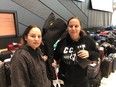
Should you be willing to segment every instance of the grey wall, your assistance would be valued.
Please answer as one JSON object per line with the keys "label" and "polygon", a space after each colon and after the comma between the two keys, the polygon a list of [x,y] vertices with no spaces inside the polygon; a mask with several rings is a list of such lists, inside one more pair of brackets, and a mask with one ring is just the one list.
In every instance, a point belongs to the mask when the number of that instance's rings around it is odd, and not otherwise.
{"label": "grey wall", "polygon": [[[85,2],[79,2],[76,0],[0,0],[0,10],[13,10],[17,11],[18,18],[19,34],[17,35],[21,36],[27,26],[31,24],[36,24],[42,28],[45,21],[51,12],[53,12],[54,13],[56,18],[61,18],[65,21],[67,21],[70,17],[74,16],[78,16],[80,19],[82,23],[85,28],[92,27],[94,27],[107,26],[111,24],[111,15],[112,13],[100,11],[94,10],[91,9],[91,0],[85,0]],[[6,45],[12,42],[13,41],[18,41],[20,40],[15,38],[15,40],[14,39],[14,38],[10,38],[11,42],[10,40]],[[5,39],[1,40],[4,44],[6,37]],[[6,46],[4,45],[4,46],[0,44],[0,48]]]}

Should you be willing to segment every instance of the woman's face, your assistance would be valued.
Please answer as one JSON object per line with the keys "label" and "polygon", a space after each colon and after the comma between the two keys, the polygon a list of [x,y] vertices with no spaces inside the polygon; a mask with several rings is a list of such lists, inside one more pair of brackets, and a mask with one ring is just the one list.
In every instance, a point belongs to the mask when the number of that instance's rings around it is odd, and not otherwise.
{"label": "woman's face", "polygon": [[75,19],[71,19],[69,22],[68,27],[68,32],[70,36],[73,40],[77,40],[81,37],[79,36],[81,28],[80,21],[78,19],[74,18]]}
{"label": "woman's face", "polygon": [[40,29],[36,27],[35,27],[31,29],[27,36],[25,36],[25,40],[27,41],[27,45],[28,45],[34,49],[35,49],[40,46],[40,45],[42,41],[42,35]]}

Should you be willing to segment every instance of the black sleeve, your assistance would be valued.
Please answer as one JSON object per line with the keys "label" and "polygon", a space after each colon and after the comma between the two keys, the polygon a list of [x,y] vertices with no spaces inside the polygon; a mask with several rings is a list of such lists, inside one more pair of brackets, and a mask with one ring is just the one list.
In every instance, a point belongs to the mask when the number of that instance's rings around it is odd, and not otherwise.
{"label": "black sleeve", "polygon": [[92,50],[89,50],[89,56],[90,60],[98,60],[99,54],[99,52],[96,46],[96,45],[95,41],[91,38],[90,37],[91,42],[90,49]]}

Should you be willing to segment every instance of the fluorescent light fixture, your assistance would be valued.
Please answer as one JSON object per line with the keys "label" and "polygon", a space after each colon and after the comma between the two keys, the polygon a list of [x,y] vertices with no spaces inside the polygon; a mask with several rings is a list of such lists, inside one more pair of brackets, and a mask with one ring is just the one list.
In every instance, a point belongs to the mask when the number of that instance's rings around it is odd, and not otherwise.
{"label": "fluorescent light fixture", "polygon": [[76,0],[79,1],[84,2],[86,0]]}

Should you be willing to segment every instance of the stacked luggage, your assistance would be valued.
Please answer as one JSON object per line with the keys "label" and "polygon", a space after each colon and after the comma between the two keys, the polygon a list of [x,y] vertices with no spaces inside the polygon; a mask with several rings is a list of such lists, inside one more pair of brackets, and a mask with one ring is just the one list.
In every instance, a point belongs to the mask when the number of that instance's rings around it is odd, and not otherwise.
{"label": "stacked luggage", "polygon": [[104,55],[105,55],[101,63],[101,65],[102,77],[104,77],[108,78],[108,77],[110,74],[111,73],[115,71],[114,67],[115,63],[114,65],[115,62],[114,61],[115,57],[114,59],[113,55],[110,54],[114,54],[116,51],[114,45],[111,44],[107,42],[103,42],[105,43],[101,44],[102,48],[103,46],[105,50],[104,51]]}
{"label": "stacked luggage", "polygon": [[0,61],[0,87],[7,87],[6,81],[6,77],[5,72],[4,62]]}
{"label": "stacked luggage", "polygon": [[10,72],[10,64],[11,58],[16,49],[18,49],[18,47],[22,46],[18,44],[13,45],[15,44],[11,44],[9,45],[8,46],[8,50],[2,51],[0,51],[0,87],[10,87],[11,85]]}
{"label": "stacked luggage", "polygon": [[0,87],[10,87],[11,86],[10,73],[10,63],[12,52],[10,51],[4,51],[0,53]]}
{"label": "stacked luggage", "polygon": [[99,58],[98,61],[92,61],[94,62],[88,65],[88,70],[87,70],[89,81],[90,87],[99,87],[101,83],[101,73],[100,66],[101,62]]}
{"label": "stacked luggage", "polygon": [[[104,76],[104,78],[108,78],[111,73],[115,72],[116,68],[116,31],[115,33],[112,29],[112,31],[108,31],[104,29],[100,31],[100,29],[98,33],[96,29],[95,32],[91,31],[93,32],[89,31],[89,35],[96,41],[97,48],[98,46],[100,61],[101,59],[100,67],[100,71],[98,75],[97,77],[96,75],[96,78],[89,79],[90,85],[90,87],[98,87],[101,85],[97,84],[96,85],[96,81],[97,83],[99,83],[102,81],[101,80]],[[100,79],[101,78],[99,81],[100,81],[100,82],[98,82],[97,81],[99,76]]]}
{"label": "stacked luggage", "polygon": [[107,57],[101,62],[101,67],[102,77],[104,77],[108,78],[108,77],[112,71],[112,68],[113,60]]}
{"label": "stacked luggage", "polygon": [[116,53],[110,53],[108,56],[108,58],[112,59],[112,72],[115,72],[116,68]]}

